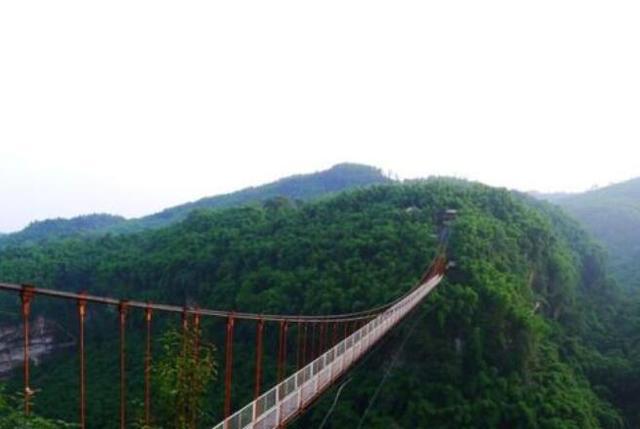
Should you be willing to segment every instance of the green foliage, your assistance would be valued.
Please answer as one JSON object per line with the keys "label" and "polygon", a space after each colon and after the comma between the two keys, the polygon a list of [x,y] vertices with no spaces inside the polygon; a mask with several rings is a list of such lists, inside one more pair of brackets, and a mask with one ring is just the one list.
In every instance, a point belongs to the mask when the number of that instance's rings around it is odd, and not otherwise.
{"label": "green foliage", "polygon": [[[624,299],[605,273],[603,253],[577,225],[557,209],[524,196],[463,181],[436,179],[425,181],[379,186],[342,194],[313,203],[292,202],[277,197],[263,204],[226,210],[193,212],[182,222],[167,228],[137,234],[62,240],[45,246],[26,248],[13,247],[0,252],[0,278],[6,281],[29,282],[42,286],[177,304],[198,304],[202,307],[270,313],[311,314],[362,310],[394,299],[416,283],[435,250],[438,212],[445,207],[460,210],[451,237],[450,253],[458,266],[425,302],[421,321],[380,394],[365,427],[502,428],[606,428],[637,427],[640,423],[634,404],[639,391],[638,348],[639,307]],[[389,355],[406,332],[402,327],[354,373],[329,422],[333,429],[356,425],[379,381]],[[255,326],[238,324],[234,349],[234,406],[251,400]],[[117,360],[108,361],[109,338],[114,322],[109,314],[91,316],[89,349],[105,373],[117,373]],[[50,386],[39,395],[38,409],[47,410],[76,368],[72,360],[62,357],[33,383]],[[208,415],[201,417],[203,426],[220,420],[222,383],[214,383],[206,390]],[[63,309],[41,299],[33,309],[72,329],[77,321]],[[326,398],[294,425],[299,428],[318,427],[333,398]],[[275,350],[265,350],[265,386],[275,380]],[[223,341],[223,329],[212,322],[202,330],[207,339],[218,346]],[[93,428],[111,427],[108,414],[100,415],[92,405]],[[274,330],[267,329],[265,344],[276,344]],[[172,426],[171,415],[156,423]],[[112,391],[102,398],[106,404],[114,400]],[[99,383],[91,391],[109,391]],[[5,300],[6,310],[16,303]],[[100,373],[87,378],[98,381]]]}
{"label": "green foliage", "polygon": [[0,387],[0,429],[57,429],[72,428],[73,426],[60,421],[52,420],[33,415],[26,417],[22,409],[22,398],[8,398]]}
{"label": "green foliage", "polygon": [[64,219],[60,218],[34,222],[19,232],[11,234],[0,234],[0,248],[12,245],[30,245],[42,243],[44,241],[57,239],[72,236],[92,233],[110,228],[125,221],[123,217],[106,214],[93,214],[91,215],[80,216],[69,219]]}
{"label": "green foliage", "polygon": [[167,209],[152,215],[130,221],[113,229],[114,232],[133,232],[151,228],[160,228],[183,220],[193,211],[197,209],[217,209],[242,206],[259,203],[278,197],[283,197],[293,200],[309,200],[349,189],[390,182],[391,180],[382,174],[379,169],[364,165],[344,163],[336,165],[330,169],[316,173],[292,176],[261,186],[248,188],[228,194],[203,198],[197,201],[188,203]]}
{"label": "green foliage", "polygon": [[215,347],[211,344],[202,341],[200,329],[192,326],[184,330],[170,329],[166,331],[161,340],[162,347],[164,352],[161,359],[154,367],[154,385],[157,390],[158,403],[156,415],[153,420],[160,423],[150,426],[154,428],[194,429],[206,414],[206,408],[205,396],[208,386],[214,379],[217,372],[216,363],[214,359]]}
{"label": "green foliage", "polygon": [[612,272],[623,287],[632,290],[640,290],[640,266],[636,263],[640,257],[640,205],[640,178],[629,181],[575,195],[567,195],[553,200],[580,221],[584,227],[603,243],[611,255],[610,262]]}
{"label": "green foliage", "polygon": [[126,219],[122,217],[105,214],[96,214],[76,217],[69,219],[52,219],[34,222],[21,231],[11,234],[0,234],[0,248],[10,246],[39,244],[49,240],[90,234],[99,235],[110,233],[131,233],[160,228],[182,221],[192,212],[199,209],[218,209],[257,204],[279,197],[302,201],[314,199],[350,189],[392,182],[379,169],[364,165],[344,163],[336,165],[327,170],[310,174],[290,176],[262,186],[248,188],[227,194],[205,198],[166,209],[161,212],[136,219]]}

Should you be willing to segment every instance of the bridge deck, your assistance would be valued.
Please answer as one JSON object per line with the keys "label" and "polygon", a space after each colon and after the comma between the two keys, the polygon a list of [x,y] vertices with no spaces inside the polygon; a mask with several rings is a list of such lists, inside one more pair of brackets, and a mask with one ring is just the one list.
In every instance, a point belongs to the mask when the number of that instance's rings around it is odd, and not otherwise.
{"label": "bridge deck", "polygon": [[338,379],[364,354],[425,298],[441,281],[443,275],[436,275],[428,280],[403,299],[310,363],[217,425],[212,429],[275,429],[298,415]]}

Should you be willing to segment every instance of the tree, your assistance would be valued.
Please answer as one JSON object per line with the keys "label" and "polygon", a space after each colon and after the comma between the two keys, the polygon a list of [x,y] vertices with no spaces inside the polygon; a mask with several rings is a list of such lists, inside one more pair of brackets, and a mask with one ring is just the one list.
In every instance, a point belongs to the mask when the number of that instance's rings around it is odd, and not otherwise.
{"label": "tree", "polygon": [[37,416],[25,416],[21,408],[22,399],[8,397],[4,394],[4,390],[0,387],[0,429],[57,429],[70,428],[74,426],[60,421],[47,419]]}
{"label": "tree", "polygon": [[215,378],[217,371],[215,359],[215,345],[202,341],[200,327],[195,323],[190,325],[186,323],[182,330],[170,329],[163,336],[161,341],[164,354],[153,369],[159,406],[155,421],[158,423],[148,426],[142,424],[142,428],[196,429],[199,420],[204,414],[204,400],[207,387]]}

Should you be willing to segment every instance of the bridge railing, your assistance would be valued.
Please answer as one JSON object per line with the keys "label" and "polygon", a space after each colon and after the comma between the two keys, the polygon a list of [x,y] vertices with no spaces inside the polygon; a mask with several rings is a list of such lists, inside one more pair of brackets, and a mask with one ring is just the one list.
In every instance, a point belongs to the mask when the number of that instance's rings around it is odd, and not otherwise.
{"label": "bridge railing", "polygon": [[253,401],[217,425],[212,429],[275,429],[293,418],[307,407],[331,385],[338,379],[363,355],[430,293],[441,280],[441,274],[430,278],[406,297],[388,309],[317,358]]}

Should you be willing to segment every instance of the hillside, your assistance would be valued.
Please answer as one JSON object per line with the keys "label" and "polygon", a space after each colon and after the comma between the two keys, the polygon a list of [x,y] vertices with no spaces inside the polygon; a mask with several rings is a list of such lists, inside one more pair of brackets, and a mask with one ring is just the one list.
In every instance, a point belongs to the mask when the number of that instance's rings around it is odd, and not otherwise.
{"label": "hillside", "polygon": [[582,223],[584,227],[605,245],[610,254],[610,261],[612,272],[623,286],[630,289],[640,290],[640,266],[638,262],[640,258],[640,178],[579,194],[570,195],[555,199],[555,203],[561,206]]}
{"label": "hillside", "polygon": [[284,178],[272,183],[244,189],[236,192],[202,199],[166,209],[161,212],[140,218],[127,220],[121,217],[104,214],[81,216],[70,219],[56,219],[34,222],[22,231],[12,234],[0,235],[0,248],[12,245],[27,245],[58,238],[76,235],[116,233],[130,233],[159,228],[184,220],[193,210],[207,208],[226,208],[258,203],[277,197],[283,197],[295,200],[309,200],[350,189],[392,182],[377,168],[358,164],[344,163],[333,166],[327,170],[309,174],[302,174]]}
{"label": "hillside", "polygon": [[281,179],[275,182],[256,187],[252,187],[228,194],[203,198],[197,201],[166,209],[161,212],[148,216],[132,220],[113,229],[115,231],[125,231],[130,232],[153,228],[159,228],[185,219],[189,213],[196,209],[227,208],[262,202],[275,197],[283,197],[293,200],[308,200],[354,188],[390,182],[389,178],[382,174],[380,169],[364,165],[344,163],[336,165],[327,170],[315,173],[296,175]]}
{"label": "hillside", "polygon": [[111,228],[126,221],[123,217],[106,214],[90,214],[67,219],[59,218],[33,222],[21,231],[11,234],[0,234],[0,248],[13,245],[29,245],[39,243],[45,240],[50,240],[101,231]]}
{"label": "hillside", "polygon": [[[258,206],[220,210],[197,210],[172,227],[135,234],[66,240],[41,246],[0,251],[0,278],[5,281],[30,282],[43,286],[178,304],[187,302],[205,307],[270,312],[318,314],[363,309],[389,301],[414,284],[434,252],[437,213],[449,207],[460,210],[451,238],[450,255],[459,263],[419,312],[354,372],[335,409],[329,428],[357,427],[372,394],[381,386],[380,394],[363,427],[372,428],[632,428],[640,426],[637,403],[640,386],[638,341],[639,312],[621,301],[615,289],[607,280],[602,254],[577,224],[549,205],[512,193],[462,181],[436,180],[379,186],[309,203],[295,203],[280,199]],[[95,312],[91,314],[89,353],[94,359],[88,374],[91,392],[89,410],[93,428],[111,428],[117,403],[117,385],[111,382],[117,369],[115,314]],[[34,404],[38,413],[71,421],[75,416],[76,356],[63,353],[34,370],[34,386],[41,390]],[[255,327],[246,325],[236,332],[235,405],[249,399]],[[129,353],[132,415],[140,408],[141,371],[140,326],[135,323]],[[76,320],[67,308],[42,300],[34,309],[74,331]],[[334,398],[331,393],[291,428],[318,428]],[[221,382],[213,383],[208,401],[213,413],[202,417],[203,427],[216,421],[221,405]],[[206,337],[222,348],[222,324],[206,325]],[[274,382],[274,350],[267,350],[266,384]],[[155,330],[179,320],[158,320]],[[393,364],[385,385],[379,385],[392,360]],[[406,337],[406,347],[392,359]],[[16,302],[4,300],[5,310]]]}

